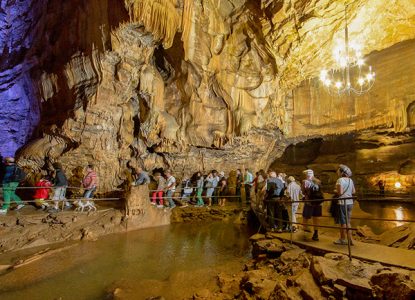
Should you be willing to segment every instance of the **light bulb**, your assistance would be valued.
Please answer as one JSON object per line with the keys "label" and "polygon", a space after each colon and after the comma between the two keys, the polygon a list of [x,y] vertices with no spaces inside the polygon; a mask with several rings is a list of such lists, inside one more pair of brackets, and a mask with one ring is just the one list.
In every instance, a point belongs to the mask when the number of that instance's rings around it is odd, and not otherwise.
{"label": "light bulb", "polygon": [[403,187],[402,186],[400,182],[395,182],[394,187],[395,185],[395,188],[399,189],[399,188]]}
{"label": "light bulb", "polygon": [[357,60],[357,65],[360,66],[362,66],[364,64],[364,60],[360,58]]}
{"label": "light bulb", "polygon": [[362,86],[364,83],[364,79],[363,78],[359,78],[358,80],[358,84]]}
{"label": "light bulb", "polygon": [[339,81],[338,80],[335,84],[336,88],[339,89],[342,87],[342,83]]}
{"label": "light bulb", "polygon": [[373,74],[372,73],[368,73],[366,76],[366,79],[369,81],[373,80]]}
{"label": "light bulb", "polygon": [[331,80],[329,79],[325,79],[324,81],[324,85],[328,87],[329,86],[331,85]]}

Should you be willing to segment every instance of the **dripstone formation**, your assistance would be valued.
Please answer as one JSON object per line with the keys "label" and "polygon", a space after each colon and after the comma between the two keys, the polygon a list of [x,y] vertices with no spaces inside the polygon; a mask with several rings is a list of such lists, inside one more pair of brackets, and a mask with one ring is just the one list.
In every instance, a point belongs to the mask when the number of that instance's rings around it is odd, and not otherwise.
{"label": "dripstone formation", "polygon": [[18,148],[19,163],[36,172],[55,161],[60,161],[68,172],[91,161],[95,164],[101,179],[101,192],[113,190],[123,182],[130,167],[142,163],[146,168],[169,167],[177,174],[219,168],[228,171],[237,167],[266,168],[282,154],[287,146],[307,139],[377,127],[408,134],[415,123],[415,61],[412,56],[415,49],[415,3],[411,0],[389,1],[384,0],[364,1],[360,0],[348,1],[350,36],[364,46],[363,51],[378,76],[373,91],[362,97],[329,97],[315,79],[321,67],[330,67],[332,63],[332,50],[337,40],[342,38],[344,27],[344,1],[308,0],[275,1],[263,0],[112,0],[71,1],[43,0],[34,2],[26,0],[1,2],[1,33],[0,95],[3,106],[0,116],[0,152],[11,156]]}

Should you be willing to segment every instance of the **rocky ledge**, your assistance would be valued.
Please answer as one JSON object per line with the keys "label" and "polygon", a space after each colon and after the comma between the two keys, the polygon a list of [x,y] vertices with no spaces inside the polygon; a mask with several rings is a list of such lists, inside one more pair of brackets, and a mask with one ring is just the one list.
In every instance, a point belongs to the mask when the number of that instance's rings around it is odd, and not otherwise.
{"label": "rocky ledge", "polygon": [[415,272],[393,267],[387,267],[377,263],[369,263],[354,259],[350,261],[346,255],[335,253],[328,253],[323,256],[314,255],[296,246],[284,242],[272,235],[255,234],[251,239],[253,246],[253,259],[245,264],[243,271],[233,274],[219,274],[217,283],[218,287],[217,291],[207,290],[197,291],[192,299],[315,299],[415,299]]}
{"label": "rocky ledge", "polygon": [[231,222],[241,224],[246,224],[248,213],[251,207],[244,207],[237,205],[231,205],[223,207],[216,206],[208,207],[194,207],[196,206],[178,207],[172,211],[171,220],[172,223],[192,222],[203,221],[218,221]]}

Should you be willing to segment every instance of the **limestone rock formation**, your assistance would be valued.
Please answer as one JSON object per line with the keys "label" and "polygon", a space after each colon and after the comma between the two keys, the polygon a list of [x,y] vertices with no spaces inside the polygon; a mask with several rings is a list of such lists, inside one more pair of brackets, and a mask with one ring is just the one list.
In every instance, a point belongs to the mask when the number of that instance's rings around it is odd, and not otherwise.
{"label": "limestone rock formation", "polygon": [[[220,168],[228,171],[239,166],[266,168],[289,144],[317,136],[360,130],[376,126],[393,127],[395,131],[404,131],[414,125],[413,95],[415,67],[411,54],[415,46],[415,3],[410,0],[395,1],[375,0],[370,3],[360,0],[349,0],[350,35],[364,46],[364,53],[379,75],[379,82],[366,97],[349,99],[327,97],[316,84],[315,77],[320,67],[330,67],[332,46],[342,37],[344,25],[344,1],[308,0],[273,1],[267,0],[115,0],[72,1],[42,0],[35,3],[28,1],[1,1],[1,31],[0,96],[4,104],[0,119],[0,153],[11,156],[21,146],[18,162],[36,172],[49,167],[50,162],[61,161],[67,173],[90,162],[96,165],[101,181],[101,192],[113,190],[123,182],[130,167],[140,163],[146,168],[169,167],[179,174],[202,169]],[[408,76],[401,76],[402,71],[408,71]]]}

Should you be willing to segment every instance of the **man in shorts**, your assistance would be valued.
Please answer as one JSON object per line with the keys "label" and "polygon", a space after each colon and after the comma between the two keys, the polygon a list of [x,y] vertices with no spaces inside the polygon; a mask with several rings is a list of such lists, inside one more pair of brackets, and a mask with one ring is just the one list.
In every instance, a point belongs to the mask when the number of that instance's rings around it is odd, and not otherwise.
{"label": "man in shorts", "polygon": [[304,173],[306,179],[302,181],[301,189],[304,196],[304,200],[312,200],[309,202],[305,202],[302,217],[303,215],[303,221],[306,225],[304,231],[308,231],[308,223],[311,218],[314,226],[314,233],[311,240],[317,241],[319,240],[318,235],[318,228],[319,222],[318,217],[322,216],[322,207],[321,205],[323,197],[321,190],[321,181],[314,177],[314,173],[312,169],[308,169],[302,172]]}

